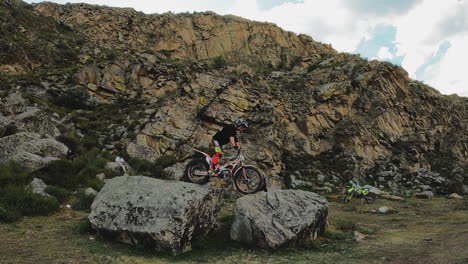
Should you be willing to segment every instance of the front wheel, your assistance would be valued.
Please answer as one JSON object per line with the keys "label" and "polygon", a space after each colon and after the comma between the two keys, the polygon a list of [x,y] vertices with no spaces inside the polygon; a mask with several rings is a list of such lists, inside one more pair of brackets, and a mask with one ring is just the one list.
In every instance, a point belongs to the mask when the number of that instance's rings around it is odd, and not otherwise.
{"label": "front wheel", "polygon": [[235,186],[238,191],[243,194],[252,194],[258,192],[262,188],[265,183],[262,175],[256,167],[250,166],[243,166],[235,172],[233,177]]}
{"label": "front wheel", "polygon": [[342,202],[343,204],[347,204],[352,198],[353,194],[351,193],[348,194],[348,192],[343,198]]}
{"label": "front wheel", "polygon": [[189,162],[186,167],[184,174],[185,179],[189,182],[197,184],[203,184],[209,181],[210,176],[209,175],[209,166],[204,160],[198,159],[196,159]]}

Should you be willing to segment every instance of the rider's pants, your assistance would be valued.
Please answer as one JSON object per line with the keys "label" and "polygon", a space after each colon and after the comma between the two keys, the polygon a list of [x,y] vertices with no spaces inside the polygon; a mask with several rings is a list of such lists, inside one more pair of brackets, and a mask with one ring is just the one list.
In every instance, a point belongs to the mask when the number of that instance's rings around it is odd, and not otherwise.
{"label": "rider's pants", "polygon": [[212,160],[212,164],[211,165],[213,169],[215,168],[218,163],[219,160],[222,156],[221,148],[218,141],[212,139],[213,147],[214,145],[215,155]]}

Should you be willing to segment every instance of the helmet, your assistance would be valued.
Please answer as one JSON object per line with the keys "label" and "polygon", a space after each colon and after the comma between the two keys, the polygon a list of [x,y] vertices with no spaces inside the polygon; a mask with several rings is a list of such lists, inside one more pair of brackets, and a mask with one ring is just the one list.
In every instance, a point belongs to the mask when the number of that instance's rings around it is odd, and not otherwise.
{"label": "helmet", "polygon": [[238,126],[242,126],[242,125],[247,128],[248,127],[248,123],[244,120],[243,119],[239,119],[235,121],[235,125]]}

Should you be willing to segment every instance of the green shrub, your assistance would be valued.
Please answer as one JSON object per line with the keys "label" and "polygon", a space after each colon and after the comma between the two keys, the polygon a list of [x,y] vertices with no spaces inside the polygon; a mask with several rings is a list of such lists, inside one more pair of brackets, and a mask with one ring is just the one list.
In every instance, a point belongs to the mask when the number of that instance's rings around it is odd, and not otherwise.
{"label": "green shrub", "polygon": [[83,217],[79,223],[77,227],[77,229],[78,233],[83,234],[94,234],[95,232],[95,230],[93,229],[91,224],[88,218],[89,217]]}
{"label": "green shrub", "polygon": [[96,179],[96,175],[104,171],[105,165],[108,161],[100,155],[100,151],[96,149],[93,149],[79,156],[73,160],[59,160],[51,162],[48,166],[39,170],[34,173],[35,176],[44,180],[49,185],[53,185],[71,190],[75,190],[79,187],[88,187],[93,184],[93,188],[97,188]]}
{"label": "green shrub", "polygon": [[8,210],[4,208],[0,205],[0,223],[1,221],[6,222],[14,222],[20,220],[22,216],[20,211],[18,210],[12,209]]}
{"label": "green shrub", "polygon": [[157,178],[162,178],[163,176],[163,172],[164,168],[168,167],[176,163],[176,159],[175,158],[171,156],[164,155],[162,156],[161,156],[154,162],[153,163],[149,161],[135,158],[130,158],[128,162],[131,167],[135,170],[137,174],[149,175],[154,177]]}
{"label": "green shrub", "polygon": [[339,220],[335,225],[339,230],[346,231],[353,231],[357,230],[357,224],[354,222],[350,220],[346,220],[346,219],[344,220]]}
{"label": "green shrub", "polygon": [[57,200],[53,198],[44,197],[38,194],[35,194],[26,189],[24,186],[10,185],[4,188],[0,201],[6,211],[10,211],[10,215],[11,214],[15,215],[19,213],[22,215],[47,215],[58,210],[59,208],[59,204]]}
{"label": "green shrub", "polygon": [[0,164],[0,192],[5,186],[12,185],[25,186],[31,182],[32,178],[25,170],[25,169],[18,164],[14,162],[10,162],[6,164]]}
{"label": "green shrub", "polygon": [[89,108],[88,103],[89,95],[86,90],[85,88],[78,87],[74,87],[63,92],[58,96],[53,99],[53,103],[57,105],[71,109],[84,109]]}
{"label": "green shrub", "polygon": [[63,188],[56,186],[47,186],[45,190],[45,192],[53,196],[54,197],[61,203],[65,202],[72,194],[72,192],[64,188]]}
{"label": "green shrub", "polygon": [[95,197],[93,196],[88,196],[86,195],[84,190],[79,190],[76,199],[72,204],[72,208],[83,211],[89,212],[90,210],[91,205],[93,202]]}
{"label": "green shrub", "polygon": [[226,66],[227,63],[224,57],[220,56],[216,57],[215,57],[212,62],[212,67],[215,69],[220,69]]}

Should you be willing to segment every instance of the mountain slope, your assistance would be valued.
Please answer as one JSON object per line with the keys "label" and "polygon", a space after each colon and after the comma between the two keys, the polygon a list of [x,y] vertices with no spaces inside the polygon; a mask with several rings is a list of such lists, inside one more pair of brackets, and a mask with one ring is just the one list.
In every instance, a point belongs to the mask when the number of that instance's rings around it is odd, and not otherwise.
{"label": "mountain slope", "polygon": [[[60,5],[43,3],[34,5],[35,10],[58,21],[52,28],[67,25],[71,34],[85,38],[72,71],[64,72],[60,78],[44,81],[45,75],[37,74],[33,77],[43,82],[35,83],[40,89],[47,90],[53,97],[70,88],[82,89],[103,103],[140,101],[126,117],[122,111],[113,113],[133,124],[126,126],[108,125],[108,119],[91,120],[107,126],[79,126],[79,133],[96,133],[101,138],[99,147],[125,152],[131,157],[153,161],[162,156],[175,156],[180,163],[189,157],[191,145],[208,147],[216,130],[238,118],[246,118],[252,125],[242,138],[248,159],[257,163],[268,175],[279,174],[288,182],[298,178],[320,184],[328,183],[336,185],[355,177],[376,185],[398,191],[402,187],[418,191],[424,185],[438,192],[461,191],[468,185],[466,164],[468,160],[468,98],[442,95],[429,86],[410,79],[402,68],[388,63],[364,60],[358,56],[336,52],[329,46],[315,42],[309,37],[286,32],[271,24],[254,22],[230,16],[219,16],[212,13],[147,15],[132,10],[77,4]],[[46,69],[62,66],[52,60],[42,66]],[[25,43],[22,39],[13,39],[9,41],[20,48]],[[18,7],[33,16],[38,15],[27,7]],[[19,84],[20,90],[28,87],[24,84]],[[90,116],[96,110],[87,110]]]}

